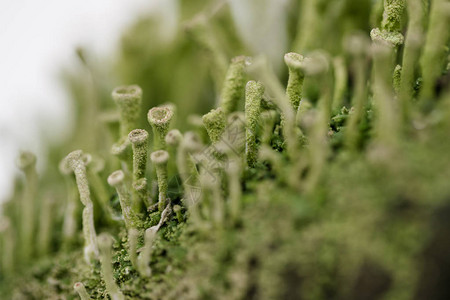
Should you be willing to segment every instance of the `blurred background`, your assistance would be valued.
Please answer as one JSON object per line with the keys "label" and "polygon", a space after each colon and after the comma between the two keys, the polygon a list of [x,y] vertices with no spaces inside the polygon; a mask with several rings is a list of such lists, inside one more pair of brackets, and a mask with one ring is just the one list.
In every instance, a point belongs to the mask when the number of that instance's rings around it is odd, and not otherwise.
{"label": "blurred background", "polygon": [[[291,51],[306,53],[310,49],[323,48],[333,55],[341,51],[341,40],[344,35],[357,29],[367,32],[381,15],[377,11],[370,13],[372,0],[352,1],[244,0],[98,0],[94,1],[56,0],[8,0],[0,2],[0,79],[2,91],[0,98],[0,202],[10,197],[17,172],[14,161],[20,149],[37,153],[39,177],[44,178],[43,185],[60,182],[57,164],[66,154],[75,149],[82,149],[100,156],[108,155],[112,144],[118,137],[110,134],[117,121],[117,110],[110,96],[114,86],[126,84],[139,84],[144,90],[141,126],[145,129],[150,129],[145,119],[145,113],[150,107],[169,102],[177,105],[177,126],[189,130],[189,126],[195,126],[195,118],[188,118],[193,113],[201,114],[210,110],[216,102],[230,59],[239,55],[265,55],[282,80],[287,80],[282,54]],[[315,22],[323,12],[327,14],[327,21]],[[334,33],[326,39],[316,39],[327,31]],[[314,101],[314,91],[306,91],[306,96]]]}
{"label": "blurred background", "polygon": [[[82,49],[89,53],[89,67],[108,73],[111,69],[104,65],[113,65],[112,61],[120,55],[120,40],[126,29],[132,27],[140,17],[143,24],[151,15],[159,24],[155,26],[162,38],[154,43],[170,43],[176,37],[180,18],[179,0],[103,0],[89,1],[67,0],[63,1],[51,0],[21,0],[9,1],[0,1],[0,79],[2,92],[0,99],[0,201],[4,200],[11,192],[14,175],[17,171],[14,161],[20,149],[35,152],[38,156],[38,167],[41,171],[46,162],[47,144],[60,142],[71,133],[75,122],[73,114],[74,105],[64,81],[68,77],[67,72],[83,72],[76,69],[81,67],[75,49]],[[264,49],[264,39],[269,35],[281,42],[269,48],[269,56],[278,58],[285,49],[286,40],[285,25],[279,15],[285,13],[280,8],[279,1],[265,1],[268,7],[265,11],[257,10],[249,14],[256,1],[235,1],[230,1],[233,7],[233,12],[242,37],[250,42],[250,46],[257,50]],[[261,30],[255,35],[248,29],[254,27],[255,19],[266,19],[265,26],[261,23]],[[191,1],[199,4],[191,6],[192,12],[184,12],[189,16],[195,14],[195,9],[214,1]],[[119,83],[123,83],[111,73],[97,76]],[[152,40],[145,39],[136,43],[148,43],[151,48]],[[155,49],[162,45],[156,45]]]}

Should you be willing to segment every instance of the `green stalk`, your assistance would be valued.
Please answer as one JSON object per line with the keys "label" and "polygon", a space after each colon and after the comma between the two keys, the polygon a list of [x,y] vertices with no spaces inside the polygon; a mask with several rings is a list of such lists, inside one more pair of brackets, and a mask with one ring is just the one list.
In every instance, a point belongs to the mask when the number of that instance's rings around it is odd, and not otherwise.
{"label": "green stalk", "polygon": [[21,216],[21,224],[20,239],[22,259],[26,264],[31,257],[34,249],[34,242],[35,214],[37,199],[36,199],[38,179],[36,169],[36,156],[30,152],[21,152],[17,160],[17,166],[25,173],[26,185],[22,201]]}

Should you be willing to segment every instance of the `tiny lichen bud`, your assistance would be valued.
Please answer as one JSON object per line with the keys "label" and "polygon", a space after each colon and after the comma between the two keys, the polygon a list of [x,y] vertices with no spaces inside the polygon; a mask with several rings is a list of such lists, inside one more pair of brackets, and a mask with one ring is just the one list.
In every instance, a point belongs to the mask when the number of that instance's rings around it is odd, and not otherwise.
{"label": "tiny lichen bud", "polygon": [[284,60],[289,70],[289,77],[287,86],[286,93],[292,106],[295,112],[297,111],[302,95],[304,76],[304,74],[302,70],[302,66],[303,56],[299,54],[291,52],[292,53],[288,53],[284,56]]}
{"label": "tiny lichen bud", "polygon": [[25,151],[21,152],[16,162],[17,166],[24,172],[30,169],[31,168],[35,168],[36,162],[36,156],[32,153],[30,152]]}
{"label": "tiny lichen bud", "polygon": [[114,89],[112,93],[112,97],[118,106],[120,111],[120,136],[127,136],[129,132],[137,127],[137,120],[138,120],[141,108],[142,95],[142,91],[140,87],[136,85],[132,85],[128,86],[121,86]]}
{"label": "tiny lichen bud", "polygon": [[406,0],[390,0],[388,1],[384,1],[384,9],[383,18],[381,26],[383,30],[391,32],[397,32],[401,31],[401,27],[402,19],[405,8]]}
{"label": "tiny lichen bud", "polygon": [[246,86],[245,97],[245,119],[246,129],[245,133],[246,141],[246,155],[247,163],[249,167],[253,167],[255,165],[257,157],[257,151],[256,134],[260,113],[260,109],[262,97],[264,93],[264,87],[261,83],[253,81],[249,81]]}
{"label": "tiny lichen bud", "polygon": [[146,178],[140,178],[140,179],[132,184],[132,186],[137,195],[141,202],[148,206],[150,205],[148,197],[148,183]]}
{"label": "tiny lichen bud", "polygon": [[175,205],[174,204],[173,209],[176,215],[176,217],[179,223],[183,222],[184,217],[183,219],[182,209],[180,205]]}
{"label": "tiny lichen bud", "polygon": [[107,293],[108,293],[112,300],[123,300],[124,297],[114,279],[113,271],[112,258],[112,247],[113,241],[111,236],[103,232],[98,238],[98,243],[100,251],[100,259],[102,272],[102,276],[105,283]]}
{"label": "tiny lichen bud", "polygon": [[167,196],[168,184],[167,164],[169,159],[169,155],[167,151],[159,150],[152,153],[151,156],[152,163],[154,164],[156,170],[158,183],[159,195],[158,207],[159,211],[163,211],[166,205]]}
{"label": "tiny lichen bud", "polygon": [[211,141],[213,144],[219,141],[225,129],[226,125],[226,116],[222,108],[218,108],[212,110],[208,113],[202,116],[203,123],[206,129]]}
{"label": "tiny lichen bud", "polygon": [[149,277],[152,275],[152,271],[150,266],[151,258],[153,243],[156,237],[157,230],[154,226],[150,228],[146,229],[144,236],[144,246],[138,259],[138,270],[142,277]]}
{"label": "tiny lichen bud", "polygon": [[121,138],[120,138],[118,142],[113,144],[111,148],[111,154],[112,154],[119,158],[119,159],[122,163],[123,167],[127,172],[132,170],[132,156],[131,143],[129,139],[125,136]]}
{"label": "tiny lichen bud", "polygon": [[266,110],[268,111],[263,111],[260,116],[261,121],[263,130],[262,132],[261,143],[264,144],[270,145],[274,129],[274,127],[278,117],[278,115],[277,111],[273,110]]}
{"label": "tiny lichen bud", "polygon": [[137,258],[137,248],[139,232],[137,229],[131,228],[128,232],[129,255],[130,261],[135,269],[138,269]]}
{"label": "tiny lichen bud", "polygon": [[174,130],[170,130],[165,137],[165,140],[166,144],[172,147],[178,147],[183,137],[179,130],[177,129],[172,129]]}
{"label": "tiny lichen bud", "polygon": [[74,289],[78,294],[79,295],[81,300],[89,300],[91,299],[88,293],[87,292],[85,287],[83,283],[81,282],[76,282],[74,285]]}
{"label": "tiny lichen bud", "polygon": [[113,186],[116,190],[118,194],[122,212],[124,218],[125,224],[128,229],[133,228],[138,228],[139,215],[134,210],[132,203],[132,199],[130,193],[127,188],[125,182],[125,173],[121,170],[117,170],[110,175],[107,180],[109,185]]}
{"label": "tiny lichen bud", "polygon": [[186,132],[183,139],[182,143],[183,147],[184,148],[190,153],[198,152],[199,151],[203,149],[204,145],[202,144],[200,139],[198,135],[193,132]]}
{"label": "tiny lichen bud", "polygon": [[161,107],[155,107],[149,110],[148,115],[148,121],[152,127],[154,135],[155,140],[154,149],[157,150],[165,149],[165,137],[169,129],[171,121],[173,117],[173,110],[167,106]]}
{"label": "tiny lichen bud", "polygon": [[145,177],[145,173],[147,165],[148,145],[148,132],[142,129],[134,129],[129,133],[128,137],[132,145],[133,153],[133,182],[135,182],[144,177]]}
{"label": "tiny lichen bud", "polygon": [[396,49],[398,47],[403,44],[404,38],[402,34],[398,32],[379,31],[381,30],[377,28],[375,28],[371,30],[370,35],[372,40],[377,43],[381,43],[391,47],[392,48]]}
{"label": "tiny lichen bud", "polygon": [[402,67],[400,65],[396,65],[395,70],[394,68],[393,79],[393,85],[394,89],[398,94],[400,87],[401,77]]}
{"label": "tiny lichen bud", "polygon": [[220,106],[223,110],[226,115],[232,112],[237,110],[239,102],[244,96],[244,91],[246,79],[245,73],[244,71],[246,66],[250,64],[250,58],[243,56],[240,56],[233,58],[227,72],[221,95],[221,102]]}

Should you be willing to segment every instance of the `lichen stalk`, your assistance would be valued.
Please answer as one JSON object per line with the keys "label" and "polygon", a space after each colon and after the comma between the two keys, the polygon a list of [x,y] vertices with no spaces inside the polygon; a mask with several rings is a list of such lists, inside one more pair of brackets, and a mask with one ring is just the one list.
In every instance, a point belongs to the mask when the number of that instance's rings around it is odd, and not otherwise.
{"label": "lichen stalk", "polygon": [[158,200],[158,209],[162,212],[166,206],[167,202],[168,178],[168,173],[167,166],[169,158],[168,152],[163,150],[159,150],[151,153],[151,158],[152,162],[155,167],[157,176],[158,184],[159,195]]}
{"label": "lichen stalk", "polygon": [[113,273],[112,258],[112,249],[113,241],[111,236],[105,233],[103,233],[99,236],[98,240],[100,252],[100,260],[101,264],[102,276],[106,286],[106,290],[112,300],[123,300],[125,299],[114,279]]}
{"label": "lichen stalk", "polygon": [[334,58],[332,62],[333,66],[335,82],[335,88],[334,86],[332,105],[332,110],[338,110],[342,105],[343,99],[345,94],[347,90],[348,80],[348,72],[345,59],[341,56],[339,56]]}
{"label": "lichen stalk", "polygon": [[149,110],[147,117],[150,124],[152,128],[154,136],[154,141],[153,150],[166,150],[165,137],[168,132],[173,116],[173,112],[170,107],[166,106],[162,107],[155,107]]}
{"label": "lichen stalk", "polygon": [[431,99],[435,96],[435,85],[436,81],[441,74],[447,52],[446,46],[447,47],[450,34],[449,25],[450,25],[449,6],[448,0],[432,0],[431,5],[429,19],[428,29],[425,42],[420,60],[420,65],[422,72],[423,84],[420,93],[420,99],[423,104],[429,104]]}
{"label": "lichen stalk", "polygon": [[90,196],[90,191],[86,171],[86,162],[84,153],[80,150],[75,150],[67,155],[65,160],[67,164],[74,172],[77,185],[80,197],[80,200],[84,206],[82,223],[83,225],[83,232],[85,243],[84,251],[85,259],[89,264],[94,259],[98,257],[97,237],[94,222],[94,218],[93,203]]}
{"label": "lichen stalk", "polygon": [[36,156],[30,152],[21,152],[16,162],[17,166],[24,172],[26,183],[24,194],[21,203],[21,229],[20,234],[22,259],[26,263],[31,258],[34,248],[34,241],[35,216],[34,212],[36,208],[36,203],[37,199],[36,196],[38,180],[36,169]]}
{"label": "lichen stalk", "polygon": [[71,246],[71,245],[74,240],[77,228],[77,220],[76,215],[78,200],[78,193],[76,184],[71,177],[73,172],[67,164],[65,159],[62,159],[59,165],[59,171],[63,174],[68,196],[65,207],[64,211],[63,228],[62,230],[63,234],[63,247],[68,250]]}
{"label": "lichen stalk", "polygon": [[402,61],[402,68],[399,92],[399,100],[404,121],[409,118],[409,108],[413,98],[414,84],[416,77],[416,61],[418,61],[420,57],[420,50],[422,42],[424,38],[424,21],[426,13],[426,9],[423,0],[407,0],[408,23]]}
{"label": "lichen stalk", "polygon": [[148,147],[148,138],[149,136],[147,131],[142,129],[134,129],[128,134],[128,138],[132,145],[133,155],[133,183],[135,183],[140,179],[145,177],[146,169],[147,165]]}
{"label": "lichen stalk", "polygon": [[52,223],[54,218],[52,216],[53,208],[55,203],[51,196],[46,196],[43,200],[42,211],[41,209],[40,215],[39,226],[39,230],[37,238],[38,252],[41,257],[48,253],[52,235]]}
{"label": "lichen stalk", "polygon": [[138,258],[138,270],[141,276],[146,277],[150,277],[152,274],[152,270],[150,266],[152,250],[153,244],[156,237],[157,229],[154,227],[153,227],[146,229],[146,230],[144,234],[144,246]]}
{"label": "lichen stalk", "polygon": [[246,127],[245,131],[246,143],[246,155],[247,165],[253,168],[257,160],[257,145],[256,141],[257,133],[257,126],[259,121],[261,101],[264,93],[264,87],[261,83],[253,81],[249,81],[246,86],[245,99],[245,121]]}
{"label": "lichen stalk", "polygon": [[297,53],[292,52],[285,54],[284,59],[289,71],[289,77],[286,92],[288,98],[294,111],[297,111],[302,97],[303,85],[304,79],[305,77],[302,68],[301,64],[303,60],[303,56]]}
{"label": "lichen stalk", "polygon": [[133,169],[132,150],[131,144],[129,140],[125,135],[124,137],[120,138],[118,142],[114,143],[111,148],[111,154],[115,156],[120,160],[122,168],[126,174],[131,174],[131,173]]}
{"label": "lichen stalk", "polygon": [[0,247],[1,251],[0,260],[0,267],[5,277],[9,274],[10,276],[15,271],[14,264],[15,260],[15,256],[14,252],[16,243],[15,237],[14,230],[11,225],[11,221],[7,216],[3,216],[0,220]]}
{"label": "lichen stalk", "polygon": [[394,99],[394,93],[392,85],[392,73],[393,68],[392,63],[392,59],[394,52],[394,47],[390,44],[375,40],[372,45],[372,49],[374,62],[373,66],[374,70],[374,83],[373,87],[374,103],[376,110],[375,132],[379,142],[387,146],[395,145],[398,136],[399,124],[399,119],[398,108]]}
{"label": "lichen stalk", "polygon": [[285,138],[288,157],[294,161],[296,161],[298,150],[298,144],[299,144],[296,131],[295,118],[295,114],[285,93],[284,89],[273,71],[269,68],[268,63],[265,59],[261,58],[259,60],[255,60],[251,67],[249,68],[249,72],[257,79],[263,83],[269,93],[273,96],[272,100],[276,106],[278,106],[284,119],[283,134]]}
{"label": "lichen stalk", "polygon": [[358,125],[364,114],[364,108],[366,104],[367,94],[367,71],[366,73],[367,65],[367,60],[366,58],[368,51],[369,42],[367,37],[362,34],[355,34],[346,39],[346,50],[350,55],[352,59],[352,63],[351,68],[355,75],[355,85],[351,103],[353,108],[353,112],[349,118],[344,141],[347,147],[352,150],[356,149],[359,138],[359,134]]}
{"label": "lichen stalk", "polygon": [[221,94],[221,98],[220,107],[222,107],[223,111],[226,115],[237,110],[239,102],[243,97],[244,95],[245,84],[246,80],[245,67],[250,64],[250,58],[243,56],[239,56],[232,59],[231,63],[228,68],[225,79]]}
{"label": "lichen stalk", "polygon": [[132,182],[133,190],[133,205],[135,206],[135,210],[139,210],[140,206],[147,203],[147,193],[148,195],[147,186],[147,180],[145,176],[147,166],[148,148],[148,139],[149,135],[147,131],[142,129],[134,129],[129,133],[128,138],[132,145],[133,155],[133,178]]}
{"label": "lichen stalk", "polygon": [[81,300],[89,300],[91,299],[89,295],[86,290],[86,289],[83,283],[79,282],[78,282],[74,284],[74,289],[78,294]]}
{"label": "lichen stalk", "polygon": [[237,161],[232,161],[226,170],[226,173],[228,177],[228,197],[229,199],[228,204],[228,208],[230,216],[231,221],[234,222],[239,218],[240,213],[242,204],[241,203],[241,195],[242,195],[240,179],[241,177],[241,164]]}
{"label": "lichen stalk", "polygon": [[130,228],[128,231],[128,241],[129,249],[128,249],[130,261],[132,265],[136,270],[138,269],[137,258],[137,248],[139,232],[138,230],[134,228]]}
{"label": "lichen stalk", "polygon": [[113,186],[116,190],[119,197],[120,204],[125,223],[127,229],[135,228],[139,228],[140,217],[138,213],[135,209],[132,202],[132,197],[128,188],[125,182],[125,173],[121,170],[117,170],[110,175],[107,180],[109,185]]}
{"label": "lichen stalk", "polygon": [[197,204],[200,200],[199,186],[198,179],[198,171],[191,155],[201,150],[203,146],[198,136],[192,132],[186,132],[179,146],[177,154],[177,165],[182,182],[184,193],[184,197],[183,201],[188,208],[191,216],[195,223],[200,220]]}
{"label": "lichen stalk", "polygon": [[[165,138],[165,140],[168,150],[170,158],[171,157],[176,158],[177,156],[178,149],[183,138],[183,136],[179,130],[177,129],[173,129],[168,132]],[[168,167],[168,171],[170,176],[174,176],[177,172],[177,166],[176,159],[171,159],[173,160],[169,160]]]}
{"label": "lichen stalk", "polygon": [[213,144],[219,142],[226,127],[226,115],[223,109],[220,107],[216,109],[213,109],[202,117],[203,123],[210,139]]}
{"label": "lichen stalk", "polygon": [[384,0],[384,8],[383,17],[381,25],[382,30],[393,32],[400,32],[401,30],[402,20],[404,13],[405,8],[406,0]]}
{"label": "lichen stalk", "polygon": [[123,137],[127,136],[129,132],[138,127],[137,121],[141,110],[142,95],[142,91],[140,87],[136,85],[131,85],[129,86],[121,86],[114,89],[112,93],[112,97],[115,102],[119,108],[120,114],[120,136]]}

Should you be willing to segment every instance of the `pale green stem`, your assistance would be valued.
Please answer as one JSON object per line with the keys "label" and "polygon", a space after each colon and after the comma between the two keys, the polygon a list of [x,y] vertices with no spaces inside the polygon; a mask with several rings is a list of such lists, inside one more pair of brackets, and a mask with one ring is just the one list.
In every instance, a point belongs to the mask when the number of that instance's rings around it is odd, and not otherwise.
{"label": "pale green stem", "polygon": [[78,294],[79,295],[81,300],[89,300],[91,299],[88,293],[87,292],[85,287],[83,283],[79,282],[78,282],[74,284],[74,289]]}
{"label": "pale green stem", "polygon": [[221,181],[220,174],[212,173],[211,174],[211,170],[207,171],[203,167],[200,174],[200,180],[203,190],[202,192],[206,194],[210,204],[210,210],[208,213],[210,214],[213,221],[217,226],[222,226],[224,219],[224,201],[221,190],[220,185]]}
{"label": "pale green stem", "polygon": [[0,221],[0,240],[1,244],[0,245],[1,253],[0,257],[1,269],[4,279],[12,275],[13,275],[15,268],[14,264],[15,258],[15,246],[16,242],[14,233],[14,229],[12,228],[10,219],[3,215]]}
{"label": "pale green stem", "polygon": [[132,145],[133,155],[133,182],[135,183],[140,179],[145,177],[146,169],[147,165],[148,147],[148,132],[142,129],[134,129],[129,133],[128,138]]}
{"label": "pale green stem", "polygon": [[406,0],[384,0],[384,8],[383,17],[381,25],[382,30],[390,32],[400,32],[401,30],[402,20],[404,13],[405,8]]}
{"label": "pale green stem", "polygon": [[137,122],[141,109],[142,95],[142,91],[140,87],[136,85],[132,85],[130,86],[121,86],[114,89],[112,93],[112,97],[118,106],[120,113],[120,136],[123,137],[127,136],[129,132],[136,128],[137,128]]}
{"label": "pale green stem", "polygon": [[243,97],[244,93],[246,79],[246,75],[244,71],[245,67],[249,64],[249,58],[244,56],[239,56],[232,59],[231,63],[227,71],[224,84],[222,89],[220,106],[225,114],[226,115],[237,110],[239,102]]}
{"label": "pale green stem", "polygon": [[137,258],[137,247],[139,232],[137,229],[131,228],[128,232],[129,255],[129,257],[133,267],[137,270],[138,269]]}
{"label": "pale green stem", "polygon": [[233,223],[238,219],[241,209],[241,194],[242,194],[240,181],[241,175],[241,167],[239,161],[232,161],[226,170],[228,176],[229,198],[229,207],[230,217]]}
{"label": "pale green stem", "polygon": [[289,72],[289,77],[286,92],[288,98],[294,111],[297,111],[302,97],[304,77],[305,77],[302,68],[303,55],[292,52],[285,54],[284,59],[286,65],[287,65]]}
{"label": "pale green stem", "polygon": [[184,200],[194,221],[197,222],[200,220],[197,203],[200,201],[200,187],[198,181],[198,172],[195,164],[192,159],[191,154],[195,153],[201,150],[203,146],[196,134],[192,132],[186,132],[177,152],[177,164],[184,190]]}
{"label": "pale green stem", "polygon": [[431,3],[431,9],[429,17],[428,31],[426,35],[425,43],[420,61],[420,65],[422,70],[422,76],[423,82],[420,93],[420,98],[422,102],[428,103],[435,97],[435,85],[443,69],[446,56],[448,50],[446,48],[448,44],[450,33],[449,27],[450,23],[449,4],[448,0],[433,0]]}
{"label": "pale green stem", "polygon": [[339,109],[342,105],[342,101],[344,97],[345,93],[347,89],[348,79],[347,67],[345,63],[345,59],[341,56],[337,56],[339,57],[334,58],[332,63],[333,63],[334,74],[335,80],[335,85],[333,95],[332,105],[332,109],[335,110]]}
{"label": "pale green stem", "polygon": [[180,205],[174,205],[173,209],[176,215],[176,217],[179,223],[180,223],[184,220],[182,212],[182,209]]}
{"label": "pale green stem", "polygon": [[147,166],[148,148],[148,132],[142,129],[134,129],[129,133],[128,138],[132,145],[133,155],[133,201],[133,205],[135,206],[135,210],[139,210],[143,203],[148,204],[147,197],[148,193],[147,188],[147,181],[145,177],[146,170]]}
{"label": "pale green stem", "polygon": [[113,242],[112,237],[107,234],[103,233],[99,236],[98,240],[100,252],[100,258],[102,274],[103,279],[105,283],[107,293],[108,293],[112,300],[123,300],[125,299],[114,279],[113,273],[112,258],[112,246]]}
{"label": "pale green stem", "polygon": [[219,142],[226,127],[226,115],[222,108],[212,109],[208,114],[203,115],[202,120],[210,139],[213,144]]}
{"label": "pale green stem", "polygon": [[38,179],[36,169],[36,158],[34,154],[30,152],[21,152],[17,160],[17,166],[24,172],[26,181],[25,189],[22,201],[21,218],[21,246],[22,258],[25,263],[31,258],[34,248],[34,239],[35,217],[34,219],[37,199],[37,189]]}
{"label": "pale green stem", "polygon": [[283,136],[285,137],[288,157],[292,160],[296,162],[298,151],[297,153],[299,141],[297,137],[295,121],[295,114],[285,93],[284,89],[273,71],[270,69],[266,60],[261,59],[253,64],[250,69],[251,74],[263,83],[270,94],[274,97],[272,100],[278,107],[284,117]]}
{"label": "pale green stem", "polygon": [[66,159],[64,159],[59,163],[59,168],[60,172],[64,175],[64,180],[66,184],[67,193],[68,197],[66,202],[66,206],[64,211],[63,230],[63,247],[68,250],[74,240],[77,228],[77,220],[76,215],[78,200],[77,201],[78,193],[76,184],[73,180],[72,175],[73,171],[67,164]]}
{"label": "pale green stem", "polygon": [[205,50],[207,59],[209,59],[212,65],[211,70],[215,85],[216,85],[216,91],[220,91],[227,69],[227,56],[223,48],[218,41],[211,27],[208,23],[208,16],[200,14],[190,21],[186,28],[187,31],[193,39],[199,46]]}
{"label": "pale green stem", "polygon": [[366,104],[367,96],[367,71],[366,73],[367,66],[366,59],[369,42],[364,34],[350,36],[347,41],[346,50],[350,53],[352,62],[352,68],[355,80],[355,86],[353,91],[352,102],[353,111],[348,120],[345,137],[345,143],[348,148],[352,150],[356,149],[360,134],[359,132],[358,125],[362,119],[365,113],[364,108]]}
{"label": "pale green stem", "polygon": [[270,110],[262,112],[260,116],[263,130],[262,129],[261,144],[263,144],[270,145],[273,134],[275,124],[277,120],[277,112],[274,110]]}
{"label": "pale green stem", "polygon": [[[183,138],[183,137],[179,130],[177,129],[173,129],[168,132],[165,138],[166,145],[168,146],[169,156],[174,158],[177,157],[177,152],[180,144]],[[170,176],[174,176],[177,172],[177,164],[176,159],[173,159],[169,161],[168,166],[169,174]]]}
{"label": "pale green stem", "polygon": [[38,237],[38,250],[40,255],[42,256],[48,253],[51,240],[52,227],[53,215],[52,217],[53,212],[54,200],[48,196],[44,198],[42,208],[40,212],[39,230]]}
{"label": "pale green stem", "polygon": [[128,138],[126,136],[121,138],[120,138],[118,142],[112,145],[111,149],[111,153],[119,159],[124,170],[126,174],[130,174],[132,172],[133,166],[132,153],[131,144]]}
{"label": "pale green stem", "polygon": [[246,129],[245,133],[246,139],[246,153],[247,165],[250,167],[254,167],[257,159],[257,145],[256,141],[257,133],[257,127],[260,115],[260,110],[261,102],[264,92],[264,87],[261,83],[253,81],[249,81],[246,86],[245,101],[245,119]]}
{"label": "pale green stem", "polygon": [[157,230],[155,226],[150,228],[146,229],[144,236],[144,246],[138,258],[137,265],[138,263],[138,270],[141,276],[144,277],[149,277],[152,275],[152,271],[150,266],[152,250],[153,244],[156,237]]}
{"label": "pale green stem", "polygon": [[408,119],[409,111],[409,106],[413,99],[414,85],[416,78],[416,74],[417,62],[420,56],[420,50],[424,36],[424,27],[423,25],[426,13],[423,0],[407,0],[408,24],[403,53],[401,79],[399,93],[399,100],[404,120]]}
{"label": "pale green stem", "polygon": [[378,141],[385,145],[392,145],[396,144],[399,126],[399,116],[394,98],[394,92],[392,88],[392,65],[394,49],[391,45],[384,43],[375,40],[373,44],[373,51],[374,61],[373,65],[374,69],[374,83],[373,87],[374,103],[376,111],[376,119],[374,123],[375,133]]}
{"label": "pale green stem", "polygon": [[167,151],[159,150],[152,153],[151,156],[152,163],[154,164],[156,170],[158,183],[159,194],[158,207],[159,211],[163,211],[166,206],[167,202],[168,179],[167,168],[167,164],[169,159],[169,155]]}
{"label": "pale green stem", "polygon": [[[327,137],[331,112],[332,91],[331,87],[332,85],[331,70],[328,70],[329,62],[327,55],[321,52],[314,52],[310,54],[310,61],[305,67],[307,74],[311,74],[311,76],[318,76],[322,84],[321,96],[318,101],[318,117],[309,137],[309,146],[308,148],[310,160],[310,169],[305,184],[305,190],[307,193],[312,192],[317,185],[321,176],[329,151]],[[293,178],[299,178],[300,174],[295,173],[290,175]],[[298,187],[298,184],[294,184],[293,187]]]}
{"label": "pale green stem", "polygon": [[90,197],[90,193],[86,170],[85,161],[86,157],[81,150],[77,150],[68,154],[65,159],[66,163],[74,172],[81,201],[85,207],[83,210],[83,229],[85,244],[84,252],[86,261],[89,263],[98,256],[97,239],[94,223],[93,203]]}
{"label": "pale green stem", "polygon": [[124,172],[121,170],[117,170],[110,175],[107,180],[109,184],[115,188],[119,197],[122,213],[125,223],[127,229],[138,228],[140,217],[138,213],[134,209],[132,202],[132,198],[130,193],[126,185]]}
{"label": "pale green stem", "polygon": [[163,150],[166,148],[165,139],[166,134],[168,133],[172,118],[173,118],[173,112],[170,107],[166,106],[161,107],[155,107],[149,110],[148,115],[148,121],[152,128],[154,136],[154,150]]}

